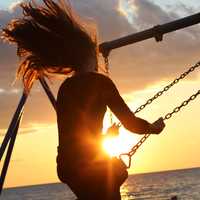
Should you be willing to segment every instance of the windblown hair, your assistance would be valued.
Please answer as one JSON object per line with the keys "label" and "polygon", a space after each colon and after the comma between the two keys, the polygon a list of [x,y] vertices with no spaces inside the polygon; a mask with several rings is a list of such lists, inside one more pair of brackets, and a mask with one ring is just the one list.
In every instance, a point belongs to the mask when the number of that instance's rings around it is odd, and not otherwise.
{"label": "windblown hair", "polygon": [[72,11],[70,4],[60,0],[56,3],[52,0],[43,0],[44,5],[39,6],[33,0],[28,3],[22,3],[21,6],[23,10],[23,18],[12,20],[3,31],[2,37],[8,41],[17,44],[18,49],[16,54],[21,58],[21,62],[17,72],[17,78],[22,77],[25,89],[28,90],[31,86],[34,80],[41,76],[49,76],[49,74],[54,73],[67,74],[80,69],[91,55],[96,55],[97,47],[96,37],[88,32],[85,27],[81,24]]}

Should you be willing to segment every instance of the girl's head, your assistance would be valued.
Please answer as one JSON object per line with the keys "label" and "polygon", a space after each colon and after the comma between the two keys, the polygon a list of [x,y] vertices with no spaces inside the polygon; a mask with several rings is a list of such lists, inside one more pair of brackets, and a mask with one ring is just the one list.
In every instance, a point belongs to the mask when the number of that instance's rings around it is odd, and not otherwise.
{"label": "girl's head", "polygon": [[22,59],[16,76],[22,76],[25,88],[28,90],[31,86],[33,81],[40,76],[48,76],[53,73],[67,74],[74,71],[77,72],[82,71],[95,70],[94,68],[98,66],[97,62],[98,50],[96,38],[96,32],[92,34],[89,34],[85,27],[78,17],[74,15],[69,4],[61,0],[56,3],[52,0],[43,0],[44,4],[43,6],[36,5],[32,0],[30,3],[22,3],[21,6],[23,10],[23,18],[12,20],[4,30],[3,28],[3,38],[9,41],[17,44],[18,48],[17,54]]}

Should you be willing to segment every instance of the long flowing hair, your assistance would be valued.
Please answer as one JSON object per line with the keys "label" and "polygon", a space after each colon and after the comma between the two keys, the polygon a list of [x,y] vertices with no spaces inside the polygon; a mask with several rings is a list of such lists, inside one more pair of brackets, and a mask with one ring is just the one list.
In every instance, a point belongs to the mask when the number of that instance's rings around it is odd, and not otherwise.
{"label": "long flowing hair", "polygon": [[62,0],[58,0],[57,4],[54,0],[42,0],[45,5],[39,5],[32,1],[27,2],[20,5],[23,10],[23,17],[21,18],[12,20],[2,32],[2,38],[10,42],[17,44],[17,54],[20,58],[21,62],[17,71],[17,77],[22,77],[25,89],[29,90],[34,80],[41,76],[48,76],[53,73],[68,74],[81,68],[91,56],[97,55],[97,49],[96,32],[90,33],[88,31],[78,16],[72,10],[69,2],[65,2]]}

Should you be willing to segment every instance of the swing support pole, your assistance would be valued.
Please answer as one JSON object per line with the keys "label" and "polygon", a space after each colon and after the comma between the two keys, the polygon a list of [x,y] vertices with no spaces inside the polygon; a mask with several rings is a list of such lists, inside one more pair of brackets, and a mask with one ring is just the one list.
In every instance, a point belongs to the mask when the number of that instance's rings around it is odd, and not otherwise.
{"label": "swing support pole", "polygon": [[[17,108],[15,113],[14,114],[9,127],[2,143],[0,149],[0,162],[6,150],[7,145],[8,146],[8,150],[7,150],[5,159],[1,173],[0,180],[0,195],[1,195],[4,183],[9,165],[15,142],[18,131],[23,113],[23,112],[28,95],[24,91],[20,100]],[[56,100],[47,83],[44,78],[40,78],[39,80],[48,97],[54,108],[56,111]]]}
{"label": "swing support pole", "polygon": [[194,25],[200,23],[200,13],[199,13],[192,15],[161,25],[153,26],[155,27],[139,32],[117,39],[100,44],[99,49],[101,53],[105,56],[108,56],[111,51],[111,50],[125,46],[135,43],[143,41],[151,38],[155,38],[157,42],[161,42],[163,39],[163,35],[178,30]]}

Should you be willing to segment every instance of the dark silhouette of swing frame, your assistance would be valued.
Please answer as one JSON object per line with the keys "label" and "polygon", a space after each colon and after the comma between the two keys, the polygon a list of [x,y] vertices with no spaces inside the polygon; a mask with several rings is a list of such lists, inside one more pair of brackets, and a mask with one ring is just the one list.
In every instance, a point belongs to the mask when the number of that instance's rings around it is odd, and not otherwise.
{"label": "dark silhouette of swing frame", "polygon": [[[162,41],[164,34],[171,32],[200,23],[200,13],[198,13],[193,15],[171,22],[162,25],[158,25],[150,29],[130,35],[111,41],[102,43],[99,47],[102,54],[106,59],[112,50],[118,48],[138,42],[146,40],[151,38],[155,38],[157,42]],[[10,160],[14,146],[21,119],[23,114],[24,108],[28,95],[24,91],[12,119],[6,134],[0,148],[0,162],[5,152],[8,145],[8,148],[2,170],[0,180],[0,194],[1,194],[3,187],[4,182],[7,172]],[[56,111],[56,100],[49,87],[45,79],[40,78],[39,80],[49,99],[51,103]],[[196,98],[196,96],[200,94],[200,89],[198,92],[187,100],[185,104],[192,100]],[[145,140],[143,138],[137,147],[138,149]],[[172,117],[169,115],[174,113],[170,113],[165,116]],[[123,154],[128,156],[132,156],[133,154],[129,155],[129,154]],[[129,168],[131,163],[129,159]],[[198,67],[200,65],[198,62],[198,66],[194,67]]]}

